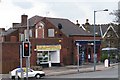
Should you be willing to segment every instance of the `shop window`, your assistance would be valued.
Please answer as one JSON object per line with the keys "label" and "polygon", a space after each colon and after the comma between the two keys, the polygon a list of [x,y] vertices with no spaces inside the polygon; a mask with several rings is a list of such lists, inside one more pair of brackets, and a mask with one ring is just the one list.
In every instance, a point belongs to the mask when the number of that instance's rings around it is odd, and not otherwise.
{"label": "shop window", "polygon": [[37,54],[37,65],[42,64],[48,64],[51,60],[51,63],[60,63],[60,51],[59,50],[57,51],[38,51]]}
{"label": "shop window", "polygon": [[55,36],[54,32],[56,31],[53,29],[48,29],[48,37],[54,37]]}
{"label": "shop window", "polygon": [[37,60],[38,64],[41,64],[48,63],[49,60],[48,51],[41,51],[37,53]]}

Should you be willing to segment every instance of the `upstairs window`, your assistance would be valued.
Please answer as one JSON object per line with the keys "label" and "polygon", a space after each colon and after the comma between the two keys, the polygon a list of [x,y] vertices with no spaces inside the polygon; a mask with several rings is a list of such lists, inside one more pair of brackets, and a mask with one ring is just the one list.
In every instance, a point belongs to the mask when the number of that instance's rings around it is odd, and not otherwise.
{"label": "upstairs window", "polygon": [[48,37],[54,37],[55,36],[55,32],[54,34],[55,30],[53,29],[48,29]]}

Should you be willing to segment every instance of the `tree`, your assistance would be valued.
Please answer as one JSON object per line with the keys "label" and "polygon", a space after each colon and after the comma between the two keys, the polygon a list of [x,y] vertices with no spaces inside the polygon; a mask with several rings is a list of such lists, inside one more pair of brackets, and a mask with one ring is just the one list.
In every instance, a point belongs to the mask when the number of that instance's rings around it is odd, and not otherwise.
{"label": "tree", "polygon": [[118,44],[118,48],[120,53],[120,9],[117,10],[114,10],[114,11],[110,13],[110,15],[114,15],[115,17],[115,18],[114,22],[117,23],[118,23],[118,27],[117,34],[119,35]]}
{"label": "tree", "polygon": [[111,15],[115,15],[115,19],[114,22],[115,22],[119,24],[120,24],[120,10],[115,10],[109,14]]}

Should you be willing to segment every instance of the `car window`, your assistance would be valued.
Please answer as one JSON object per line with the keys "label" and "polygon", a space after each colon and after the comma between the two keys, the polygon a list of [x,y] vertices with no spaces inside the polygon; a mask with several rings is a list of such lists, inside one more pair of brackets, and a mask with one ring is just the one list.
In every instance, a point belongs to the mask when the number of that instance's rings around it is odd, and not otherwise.
{"label": "car window", "polygon": [[23,72],[26,72],[25,68],[24,70],[23,68]]}
{"label": "car window", "polygon": [[29,72],[33,72],[33,70],[31,69],[29,69]]}
{"label": "car window", "polygon": [[17,72],[21,72],[22,70],[23,69],[18,69]]}

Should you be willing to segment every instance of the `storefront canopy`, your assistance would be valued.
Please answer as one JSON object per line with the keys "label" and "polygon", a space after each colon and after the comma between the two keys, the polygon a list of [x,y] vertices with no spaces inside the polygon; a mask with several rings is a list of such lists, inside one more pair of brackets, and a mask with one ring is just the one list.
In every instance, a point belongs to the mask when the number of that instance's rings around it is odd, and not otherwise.
{"label": "storefront canopy", "polygon": [[108,48],[102,48],[102,50],[107,50],[105,51],[110,50],[117,50],[117,48],[112,48],[106,47]]}

